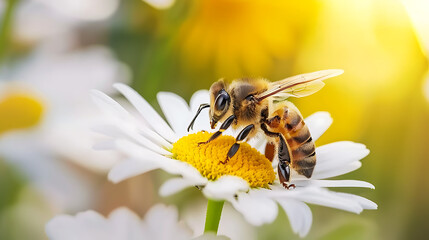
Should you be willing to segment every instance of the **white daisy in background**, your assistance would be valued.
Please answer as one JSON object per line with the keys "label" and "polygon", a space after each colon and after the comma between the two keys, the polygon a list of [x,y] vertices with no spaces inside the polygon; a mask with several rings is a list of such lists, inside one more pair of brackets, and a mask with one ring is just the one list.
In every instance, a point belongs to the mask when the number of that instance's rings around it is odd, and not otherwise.
{"label": "white daisy in background", "polygon": [[[304,237],[308,233],[312,223],[312,213],[306,203],[310,203],[358,213],[365,209],[376,209],[377,205],[371,201],[359,196],[345,193],[330,191],[326,187],[358,187],[375,188],[370,183],[354,180],[324,180],[356,170],[361,166],[360,160],[370,153],[364,145],[347,141],[328,144],[315,149],[318,159],[311,179],[307,179],[292,173],[292,184],[298,186],[293,190],[285,190],[279,183],[270,161],[259,152],[264,152],[265,140],[255,138],[242,145],[236,155],[226,164],[221,164],[235,139],[226,131],[224,135],[209,144],[198,146],[198,142],[205,141],[210,137],[210,133],[202,131],[210,129],[208,115],[203,115],[195,122],[194,130],[190,135],[185,130],[201,103],[209,103],[209,95],[207,91],[197,91],[191,99],[190,106],[180,97],[172,93],[162,92],[158,94],[158,101],[169,124],[134,90],[123,84],[115,84],[114,87],[125,96],[141,115],[141,119],[137,119],[118,103],[100,91],[94,90],[92,95],[95,102],[109,117],[111,124],[97,127],[97,131],[110,137],[110,140],[100,143],[96,147],[102,149],[114,148],[129,157],[113,167],[108,176],[110,180],[116,183],[131,177],[156,169],[162,169],[172,174],[181,175],[165,182],[160,189],[160,194],[164,196],[171,195],[189,187],[197,186],[209,200],[209,204],[216,204],[216,200],[226,200],[252,224],[257,226],[274,221],[278,213],[278,203],[288,215],[293,231]],[[306,122],[314,140],[318,139],[332,123],[330,115],[325,112],[318,112],[307,118]]]}
{"label": "white daisy in background", "polygon": [[[29,0],[17,2],[11,29],[13,41],[17,46],[24,49],[33,47],[39,44],[47,44],[51,45],[56,44],[74,44],[79,43],[77,32],[80,28],[88,27],[89,22],[91,25],[91,31],[102,32],[106,30],[106,25],[111,21],[112,17],[119,8],[120,0],[64,0],[60,1],[54,0]],[[171,7],[175,0],[146,0],[145,2],[152,7],[159,9],[165,9]],[[4,13],[7,5],[5,1],[0,1],[0,13]]]}
{"label": "white daisy in background", "polygon": [[93,21],[97,21],[104,20],[112,16],[119,7],[120,0],[64,0],[60,1],[52,0],[33,0],[33,1],[42,3],[48,6],[59,13],[65,16],[76,19],[80,20]]}
{"label": "white daisy in background", "polygon": [[57,209],[79,209],[88,203],[91,190],[88,179],[69,165],[66,159],[97,172],[104,172],[112,166],[120,157],[116,152],[99,152],[92,149],[93,143],[101,137],[87,130],[90,126],[103,120],[95,106],[91,105],[87,92],[93,88],[110,89],[112,82],[129,80],[128,68],[116,60],[110,51],[106,48],[97,46],[70,52],[59,52],[43,50],[37,51],[26,61],[17,67],[5,69],[0,75],[0,113],[3,117],[0,121],[0,157],[17,167],[30,180],[30,184],[41,190]]}
{"label": "white daisy in background", "polygon": [[[105,20],[111,17],[117,10],[121,1],[119,0],[64,0],[60,1],[56,0],[32,0],[36,2],[42,3],[51,8],[58,13],[63,15],[72,19],[84,21],[100,21]],[[174,4],[175,0],[142,0],[151,6],[158,9],[165,9],[170,7]]]}
{"label": "white daisy in background", "polygon": [[[13,20],[11,23],[11,39],[15,48],[25,51],[37,47],[41,44],[54,45],[78,45],[80,36],[78,33],[78,29],[89,22],[82,19],[72,17],[66,13],[70,10],[73,11],[73,7],[67,7],[63,4],[73,4],[72,1],[60,1],[28,0],[26,1],[11,1],[6,3],[16,5],[13,12]],[[103,25],[108,21],[100,21],[95,23],[91,23],[95,26],[97,32],[104,31]],[[99,15],[81,15],[81,18],[96,18],[102,17]],[[84,5],[91,5],[91,1],[84,1],[89,4],[82,4],[75,6],[83,9],[88,8]],[[7,9],[7,4],[0,4],[0,12],[5,12]],[[49,2],[62,5],[62,11],[53,6]],[[108,4],[102,4],[97,11],[102,12]],[[110,16],[113,12],[107,14]],[[107,16],[105,12],[103,15]]]}
{"label": "white daisy in background", "polygon": [[53,41],[55,41],[63,44],[68,42],[75,41],[76,36],[75,29],[77,25],[77,22],[67,18],[56,12],[47,6],[41,3],[33,1],[20,1],[14,13],[14,20],[12,23],[12,34],[13,42],[20,47],[29,48],[33,47],[40,43],[49,42],[51,45]]}
{"label": "white daisy in background", "polygon": [[106,218],[94,211],[88,211],[79,213],[75,216],[63,215],[58,216],[49,221],[46,226],[46,232],[50,240],[126,240],[140,240],[144,239],[163,240],[169,240],[173,239],[182,240],[187,240],[192,238],[192,231],[182,222],[178,221],[178,210],[173,206],[167,206],[160,204],[154,206],[148,211],[143,219],[127,208],[123,207],[115,210]]}

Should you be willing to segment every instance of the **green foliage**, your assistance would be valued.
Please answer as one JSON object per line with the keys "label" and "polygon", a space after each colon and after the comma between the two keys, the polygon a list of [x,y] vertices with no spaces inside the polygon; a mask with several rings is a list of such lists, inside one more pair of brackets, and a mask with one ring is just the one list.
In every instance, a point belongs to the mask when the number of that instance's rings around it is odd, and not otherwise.
{"label": "green foliage", "polygon": [[25,182],[22,176],[17,172],[15,168],[9,165],[4,161],[0,158],[0,191],[1,195],[0,200],[0,214],[6,208],[14,204],[18,197],[19,193],[23,186],[24,186]]}

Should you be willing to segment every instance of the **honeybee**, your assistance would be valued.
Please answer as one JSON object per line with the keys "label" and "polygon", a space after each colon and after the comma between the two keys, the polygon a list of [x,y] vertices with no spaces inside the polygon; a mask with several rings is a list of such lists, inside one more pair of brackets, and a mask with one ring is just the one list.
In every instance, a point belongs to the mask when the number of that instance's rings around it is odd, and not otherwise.
{"label": "honeybee", "polygon": [[310,95],[321,89],[324,85],[322,80],[343,74],[343,70],[332,69],[303,74],[287,78],[279,81],[273,82],[261,78],[255,79],[238,79],[227,85],[222,79],[212,84],[210,88],[210,103],[201,104],[195,116],[188,127],[188,132],[192,127],[197,117],[203,109],[210,108],[209,112],[211,128],[215,128],[218,122],[222,123],[219,130],[212,135],[207,141],[198,144],[209,143],[221,135],[231,125],[234,129],[244,127],[236,137],[236,141],[231,147],[222,163],[225,164],[233,157],[240,147],[240,143],[253,137],[258,133],[262,133],[266,136],[268,141],[276,146],[278,159],[278,172],[280,183],[287,189],[296,187],[290,181],[290,168],[294,169],[300,175],[310,178],[316,163],[315,144],[299,110],[290,102],[285,99],[289,97],[302,97]]}

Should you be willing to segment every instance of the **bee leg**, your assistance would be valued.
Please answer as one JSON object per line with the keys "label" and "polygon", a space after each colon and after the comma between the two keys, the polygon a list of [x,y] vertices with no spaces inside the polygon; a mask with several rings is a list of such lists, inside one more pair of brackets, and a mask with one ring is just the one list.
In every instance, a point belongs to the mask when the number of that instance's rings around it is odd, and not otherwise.
{"label": "bee leg", "polygon": [[199,107],[199,108],[196,114],[189,125],[187,129],[188,132],[193,129],[193,124],[194,126],[195,121],[203,109],[210,107],[210,104],[201,104]]}
{"label": "bee leg", "polygon": [[239,149],[240,145],[244,140],[250,133],[254,128],[254,126],[255,125],[251,124],[247,126],[237,135],[236,140],[236,141],[231,147],[227,154],[225,161],[221,161],[222,164],[226,164],[229,160],[229,159],[233,157]]}
{"label": "bee leg", "polygon": [[279,161],[278,166],[278,171],[280,183],[287,189],[295,188],[295,184],[288,184],[290,180],[290,165],[291,161],[289,151],[286,142],[281,134],[279,134],[279,137],[278,156]]}
{"label": "bee leg", "polygon": [[287,183],[290,181],[290,165],[291,161],[290,154],[288,149],[287,144],[282,134],[269,131],[267,128],[266,124],[262,123],[261,128],[267,136],[274,137],[278,137],[279,139],[278,150],[278,161],[279,159],[278,167],[278,171],[280,183],[287,189],[294,189],[296,185]]}
{"label": "bee leg", "polygon": [[225,131],[232,123],[236,118],[235,115],[232,115],[226,119],[222,124],[219,130],[212,135],[206,142],[200,142],[199,141],[198,146],[202,144],[206,144],[212,141],[221,135],[223,131]]}
{"label": "bee leg", "polygon": [[278,168],[279,179],[281,184],[286,188],[288,188],[288,185],[285,183],[289,182],[290,176],[290,169],[289,164],[288,164],[284,162],[279,161]]}

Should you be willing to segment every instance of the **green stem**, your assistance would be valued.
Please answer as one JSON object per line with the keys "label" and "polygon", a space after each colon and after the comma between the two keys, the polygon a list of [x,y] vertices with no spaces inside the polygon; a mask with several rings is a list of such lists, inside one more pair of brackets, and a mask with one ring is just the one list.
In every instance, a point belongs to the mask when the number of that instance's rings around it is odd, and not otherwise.
{"label": "green stem", "polygon": [[3,14],[3,18],[1,19],[0,34],[0,62],[5,57],[8,47],[11,28],[13,17],[14,10],[19,0],[7,0],[6,7]]}
{"label": "green stem", "polygon": [[220,219],[224,202],[225,201],[220,201],[210,200],[209,198],[207,206],[207,210],[205,226],[204,233],[210,232],[214,232],[216,235],[217,233]]}

